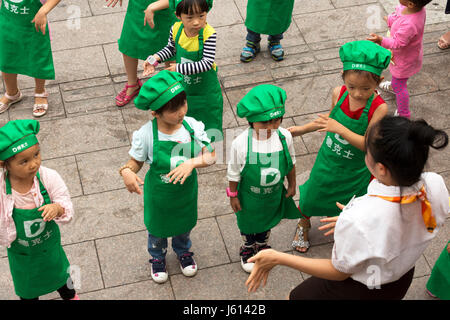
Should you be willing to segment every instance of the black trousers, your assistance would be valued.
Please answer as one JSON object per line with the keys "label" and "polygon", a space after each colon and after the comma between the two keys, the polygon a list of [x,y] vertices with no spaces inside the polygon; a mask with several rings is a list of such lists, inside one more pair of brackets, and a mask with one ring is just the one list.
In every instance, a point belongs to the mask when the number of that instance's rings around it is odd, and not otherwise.
{"label": "black trousers", "polygon": [[289,298],[291,300],[401,300],[405,295],[412,282],[414,271],[414,266],[412,269],[396,281],[382,285],[380,289],[370,289],[365,285],[350,278],[343,281],[334,281],[313,277],[307,279],[291,291]]}

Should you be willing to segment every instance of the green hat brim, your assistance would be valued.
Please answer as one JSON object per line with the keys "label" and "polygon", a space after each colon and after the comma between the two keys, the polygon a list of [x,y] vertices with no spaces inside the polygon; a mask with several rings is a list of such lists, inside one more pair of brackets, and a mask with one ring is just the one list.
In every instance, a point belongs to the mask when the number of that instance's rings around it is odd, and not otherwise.
{"label": "green hat brim", "polygon": [[24,151],[29,148],[37,144],[38,142],[36,135],[32,134],[31,134],[22,138],[10,145],[7,149],[0,153],[0,160],[4,161],[10,158],[19,153]]}
{"label": "green hat brim", "polygon": [[370,72],[375,74],[379,76],[381,75],[384,69],[383,68],[379,68],[369,65],[361,63],[351,62],[348,61],[343,63],[343,69],[344,71],[349,70],[361,70]]}
{"label": "green hat brim", "polygon": [[270,109],[258,114],[249,116],[246,117],[247,121],[252,123],[257,122],[263,122],[282,117],[285,113],[285,109],[283,104],[281,106]]}

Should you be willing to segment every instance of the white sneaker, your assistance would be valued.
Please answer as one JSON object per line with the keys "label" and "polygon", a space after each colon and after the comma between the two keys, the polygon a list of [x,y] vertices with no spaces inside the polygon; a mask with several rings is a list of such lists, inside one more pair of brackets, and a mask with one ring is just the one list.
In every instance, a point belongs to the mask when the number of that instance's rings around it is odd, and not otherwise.
{"label": "white sneaker", "polygon": [[151,263],[151,275],[153,280],[157,283],[163,283],[167,281],[168,279],[168,274],[166,270],[165,261],[166,260],[152,259],[148,261]]}
{"label": "white sneaker", "polygon": [[194,253],[190,252],[187,252],[179,257],[180,267],[181,270],[184,276],[188,277],[192,277],[193,276],[197,273],[198,269],[194,259],[193,258]]}
{"label": "white sneaker", "polygon": [[249,259],[254,256],[257,252],[256,252],[255,248],[251,247],[246,247],[242,246],[240,250],[241,262],[241,266],[245,272],[250,273],[251,273],[252,270],[254,266],[254,264],[253,262],[251,263],[247,261]]}
{"label": "white sneaker", "polygon": [[399,115],[398,110],[395,110],[393,115],[394,117],[398,117]]}
{"label": "white sneaker", "polygon": [[389,93],[395,94],[392,88],[391,81],[384,81],[379,84],[379,88],[383,90],[384,91],[391,92]]}

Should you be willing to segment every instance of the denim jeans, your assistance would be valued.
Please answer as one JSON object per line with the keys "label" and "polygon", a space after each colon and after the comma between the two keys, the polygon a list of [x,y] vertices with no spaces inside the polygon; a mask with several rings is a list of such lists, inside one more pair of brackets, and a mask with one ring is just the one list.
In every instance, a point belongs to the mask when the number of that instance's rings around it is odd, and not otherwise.
{"label": "denim jeans", "polygon": [[[155,259],[164,260],[167,252],[168,242],[167,238],[159,238],[154,236],[149,233],[148,236],[148,251],[151,256]],[[183,254],[188,252],[192,244],[190,237],[190,231],[187,233],[172,237],[172,247],[179,258]]]}
{"label": "denim jeans", "polygon": [[[247,35],[246,40],[255,43],[259,43],[261,39],[261,35],[258,33],[254,32],[247,28]],[[280,42],[281,39],[283,39],[283,33],[276,35],[269,35],[268,37],[268,41],[271,42]]]}

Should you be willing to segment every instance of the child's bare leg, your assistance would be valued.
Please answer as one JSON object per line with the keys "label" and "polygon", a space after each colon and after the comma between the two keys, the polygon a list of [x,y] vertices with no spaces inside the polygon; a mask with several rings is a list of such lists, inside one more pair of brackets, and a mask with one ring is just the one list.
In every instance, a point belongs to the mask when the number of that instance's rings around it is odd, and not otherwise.
{"label": "child's bare leg", "polygon": [[[128,85],[134,85],[137,83],[138,79],[137,73],[138,63],[138,59],[133,58],[123,54],[123,59],[128,81]],[[134,91],[138,89],[138,88],[139,87],[135,86],[127,89],[127,95],[131,95]]]}
{"label": "child's bare leg", "polygon": [[[2,72],[2,77],[3,77],[6,88],[6,93],[10,96],[15,96],[18,92],[19,91],[18,87],[17,78],[17,74],[11,74]],[[0,99],[1,102],[5,103],[9,103],[10,101],[4,94]]]}
{"label": "child's bare leg", "polygon": [[[35,92],[36,94],[40,94],[45,93],[45,84],[46,80],[44,79],[39,79],[35,78]],[[48,104],[48,99],[45,97],[35,97],[35,104]],[[39,108],[37,110],[36,108],[37,113],[40,113],[45,111],[45,109]]]}

